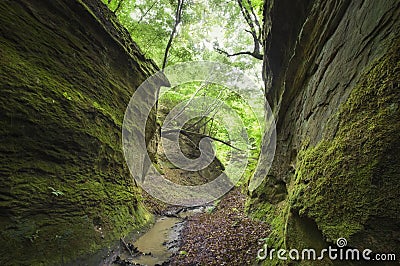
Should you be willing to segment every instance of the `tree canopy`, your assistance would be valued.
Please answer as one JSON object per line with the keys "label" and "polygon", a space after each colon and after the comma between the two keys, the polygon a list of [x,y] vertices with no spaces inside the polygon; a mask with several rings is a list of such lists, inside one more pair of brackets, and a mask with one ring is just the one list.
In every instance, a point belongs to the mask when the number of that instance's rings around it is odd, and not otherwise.
{"label": "tree canopy", "polygon": [[[162,68],[182,62],[203,60],[220,62],[240,69],[250,77],[258,85],[253,91],[245,92],[261,102],[260,106],[264,106],[263,88],[261,79],[262,53],[262,31],[261,27],[263,0],[232,0],[228,1],[210,0],[103,0],[116,15],[120,21],[129,31],[134,41],[138,43],[145,56],[152,59]],[[198,132],[215,140],[214,145],[217,151],[217,155],[222,162],[227,161],[230,153],[229,148],[237,148],[227,141],[229,134],[215,118],[219,108],[217,102],[222,101],[238,113],[250,138],[250,146],[245,148],[250,151],[250,159],[247,171],[247,178],[251,173],[259,155],[263,124],[259,125],[254,113],[263,110],[252,110],[249,106],[240,96],[216,84],[201,85],[193,83],[178,87],[167,93],[158,101],[162,109],[171,109],[179,103],[195,96],[206,96],[216,98],[216,103],[204,107],[203,114],[186,125],[185,132]]]}
{"label": "tree canopy", "polygon": [[[261,64],[249,55],[256,49],[260,56],[262,52],[260,22],[262,18],[262,10],[263,0],[234,0],[223,2],[216,0],[109,0],[103,0],[116,14],[121,22],[128,30],[134,39],[142,49],[146,56],[155,60],[161,68],[164,57],[164,53],[176,20],[176,12],[178,4],[181,5],[182,11],[168,58],[169,64],[194,60],[209,60],[221,62],[233,65],[243,69],[249,69]],[[225,56],[244,52],[250,52],[234,58]]]}

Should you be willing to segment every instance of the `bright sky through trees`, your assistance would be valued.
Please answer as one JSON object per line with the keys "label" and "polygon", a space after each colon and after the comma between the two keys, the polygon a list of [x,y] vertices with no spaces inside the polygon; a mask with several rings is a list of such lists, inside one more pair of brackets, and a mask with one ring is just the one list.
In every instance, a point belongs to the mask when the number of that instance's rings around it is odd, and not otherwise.
{"label": "bright sky through trees", "polygon": [[[222,101],[238,113],[251,140],[248,149],[250,153],[250,158],[245,177],[249,178],[258,159],[262,133],[265,125],[260,123],[254,114],[264,114],[264,89],[261,77],[262,69],[262,61],[250,55],[255,49],[254,35],[256,30],[260,34],[261,30],[258,26],[261,19],[263,0],[232,0],[224,2],[217,0],[183,0],[182,10],[179,23],[175,30],[178,2],[182,4],[182,0],[111,0],[108,7],[115,12],[120,21],[128,30],[147,57],[153,59],[161,69],[164,62],[167,67],[179,63],[193,61],[212,61],[226,64],[240,69],[256,84],[254,88],[250,88],[244,92],[248,100],[258,103],[250,106],[257,106],[257,110],[251,107],[237,94],[216,84],[209,84],[197,93],[196,89],[200,85],[189,84],[175,88],[159,99],[159,107],[164,110],[171,110],[182,101],[195,95],[213,97]],[[214,117],[218,112],[219,108],[210,108],[213,106],[205,106],[204,113],[200,125],[205,124],[196,130],[222,140],[229,140],[229,134]],[[230,158],[230,147],[220,142],[214,142],[218,158],[224,163]],[[250,16],[257,16],[257,21],[247,21]],[[229,56],[241,52],[250,53],[245,55]],[[164,60],[167,46],[171,43],[171,45],[167,50],[167,60]],[[259,43],[262,36],[257,36]],[[171,42],[171,35],[172,31],[174,34]],[[212,109],[212,113],[205,111]],[[246,4],[248,9],[244,11]],[[209,120],[207,124],[202,123]]]}
{"label": "bright sky through trees", "polygon": [[[259,86],[262,91],[261,68],[262,62],[248,55],[242,55],[229,57],[218,52],[217,48],[232,54],[242,51],[253,51],[253,37],[247,32],[249,28],[242,14],[237,1],[201,0],[185,0],[182,13],[182,20],[177,29],[168,58],[168,64],[197,60],[207,60],[220,62],[235,66],[246,72]],[[127,28],[146,56],[155,60],[161,67],[165,49],[175,21],[175,13],[177,1],[161,0],[112,0],[109,5],[111,10],[115,10],[121,2],[116,14],[123,25]],[[252,5],[261,22],[262,1],[252,0]]]}

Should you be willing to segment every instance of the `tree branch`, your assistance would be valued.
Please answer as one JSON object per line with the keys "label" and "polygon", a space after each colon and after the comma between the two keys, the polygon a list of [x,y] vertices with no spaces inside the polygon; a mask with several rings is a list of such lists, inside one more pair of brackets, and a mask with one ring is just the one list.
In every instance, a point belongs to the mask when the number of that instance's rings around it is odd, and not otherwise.
{"label": "tree branch", "polygon": [[[255,13],[250,0],[246,0],[247,4],[246,7],[243,3],[243,0],[237,0],[241,12],[244,18],[250,29],[245,31],[252,35],[254,47],[253,52],[247,51],[242,51],[237,53],[231,54],[221,49],[216,48],[217,52],[224,54],[229,57],[241,55],[249,55],[259,60],[263,60],[263,56],[261,52],[261,47],[262,43],[261,36],[262,32],[260,24],[256,14]],[[258,34],[257,32],[258,29]]]}
{"label": "tree branch", "polygon": [[224,54],[229,57],[241,55],[249,55],[257,59],[262,60],[263,60],[263,55],[254,51],[252,52],[248,51],[244,51],[236,53],[231,54],[221,49],[217,48],[216,49],[218,53]]}
{"label": "tree branch", "polygon": [[255,13],[254,9],[252,5],[251,0],[247,0],[248,5],[251,13],[254,19],[254,22],[257,27],[258,32],[257,34],[257,38],[261,45],[262,33],[262,29],[259,22],[257,15]]}
{"label": "tree branch", "polygon": [[120,237],[120,241],[124,244],[124,246],[127,250],[128,252],[129,250],[130,255],[133,256],[133,254],[131,250],[127,244],[122,237],[121,239]]}
{"label": "tree branch", "polygon": [[118,11],[122,6],[122,4],[124,0],[120,0],[118,3],[117,7],[116,8],[113,12],[113,13],[117,13]]}
{"label": "tree branch", "polygon": [[[251,32],[256,33],[255,27],[251,16],[249,11],[248,10],[243,4],[242,0],[237,0],[239,6],[242,14],[244,17],[247,24],[249,25]],[[248,0],[248,2],[251,7],[251,4]]]}
{"label": "tree branch", "polygon": [[153,2],[153,3],[145,12],[140,18],[137,23],[140,23],[143,19],[148,13],[155,5],[157,2],[157,0]]}
{"label": "tree branch", "polygon": [[[204,126],[215,117],[215,116],[218,111],[214,113],[212,117],[208,117],[207,119],[208,113],[207,115],[203,115],[199,120],[185,128],[185,130],[189,130],[196,127],[197,129],[201,129]],[[205,120],[203,123],[202,121],[205,119]]]}
{"label": "tree branch", "polygon": [[177,29],[177,27],[179,24],[181,20],[181,17],[184,0],[178,0],[177,8],[175,14],[175,23],[165,50],[163,62],[162,67],[162,69],[164,69],[166,65],[169,51],[171,47],[173,39]]}
{"label": "tree branch", "polygon": [[201,90],[208,84],[205,84],[203,85],[196,89],[196,90],[189,100],[187,102],[182,108],[173,118],[169,120],[169,123],[167,123],[163,126],[168,126],[172,121],[179,117],[190,104],[191,102],[200,90]]}
{"label": "tree branch", "polygon": [[[195,122],[191,124],[187,127],[184,128],[187,130],[189,130],[195,127],[196,127],[199,129],[203,126],[207,124],[211,119],[213,119],[218,112],[218,109],[215,113],[214,111],[221,106],[222,103],[217,101],[220,99],[219,97],[221,94],[221,92],[220,92],[218,98],[211,104],[208,107],[202,115],[200,119],[199,119]],[[200,124],[204,119],[208,117],[212,112],[214,112],[213,116],[205,121],[204,123]]]}
{"label": "tree branch", "polygon": [[240,149],[223,140],[213,137],[208,135],[190,131],[185,130],[181,129],[173,129],[169,130],[163,131],[161,137],[166,137],[165,134],[174,133],[178,132],[190,138],[192,135],[204,138],[209,138],[215,141],[217,141],[226,145],[234,149],[241,151],[244,151]]}

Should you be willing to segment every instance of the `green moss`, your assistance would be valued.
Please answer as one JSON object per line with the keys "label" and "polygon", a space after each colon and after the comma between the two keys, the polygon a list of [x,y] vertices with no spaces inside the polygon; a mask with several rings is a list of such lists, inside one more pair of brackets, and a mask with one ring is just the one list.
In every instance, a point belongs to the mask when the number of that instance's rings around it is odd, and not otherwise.
{"label": "green moss", "polygon": [[[250,214],[252,218],[263,221],[267,222],[271,227],[271,232],[266,241],[269,249],[273,249],[277,250],[285,246],[285,238],[286,224],[288,212],[288,205],[286,201],[283,201],[277,204],[272,204],[267,201],[263,200],[263,196],[257,197],[253,196],[250,200],[246,202],[246,211]],[[275,256],[272,260],[270,259],[263,260],[263,264],[268,265],[279,265],[282,263]]]}
{"label": "green moss", "polygon": [[[136,186],[125,164],[121,144],[121,127],[125,108],[133,92],[147,77],[152,66],[147,62],[141,63],[147,69],[131,68],[135,61],[107,36],[100,36],[99,32],[89,32],[100,22],[89,17],[86,11],[81,14],[75,1],[66,6],[61,2],[55,2],[50,6],[46,4],[26,4],[15,2],[0,2],[2,33],[0,44],[2,63],[0,70],[0,86],[1,90],[0,105],[0,172],[2,184],[0,188],[0,265],[60,265],[82,255],[92,253],[110,244],[116,239],[149,222],[152,218],[140,203],[141,191]],[[151,138],[155,131],[150,125],[146,137]],[[90,38],[84,37],[93,34]]]}
{"label": "green moss", "polygon": [[379,216],[395,219],[400,217],[398,201],[392,199],[398,198],[400,189],[398,179],[398,154],[400,125],[398,104],[400,100],[398,84],[400,73],[399,49],[395,49],[375,62],[369,70],[364,73],[360,81],[353,90],[345,104],[341,107],[338,115],[340,123],[338,132],[332,140],[324,140],[314,147],[305,149],[298,155],[298,169],[294,189],[291,193],[292,208],[303,215],[314,219],[328,241],[333,241],[340,237],[350,238],[362,230],[369,230],[365,228],[370,217]]}
{"label": "green moss", "polygon": [[[314,147],[309,147],[307,140],[298,155],[296,173],[287,185],[288,195],[286,200],[277,204],[268,203],[264,194],[268,191],[267,182],[257,190],[249,203],[251,213],[254,217],[270,222],[272,229],[270,240],[273,248],[294,248],[317,247],[321,248],[329,242],[334,243],[337,238],[344,237],[348,240],[350,246],[361,248],[369,248],[375,251],[400,253],[394,237],[384,237],[397,234],[400,218],[400,202],[396,199],[400,198],[400,105],[399,81],[400,73],[400,44],[396,44],[385,55],[378,59],[364,72],[345,103],[340,108],[338,112],[332,115],[332,119],[339,121],[338,130],[333,137],[325,138]],[[266,261],[265,265],[283,263]],[[327,131],[332,129],[327,125]]]}

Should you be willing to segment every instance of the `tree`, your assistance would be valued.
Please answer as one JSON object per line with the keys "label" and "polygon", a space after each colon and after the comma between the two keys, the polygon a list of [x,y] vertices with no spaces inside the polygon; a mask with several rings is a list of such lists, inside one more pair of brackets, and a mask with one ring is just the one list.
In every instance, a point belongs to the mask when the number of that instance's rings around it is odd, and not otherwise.
{"label": "tree", "polygon": [[[259,92],[249,91],[249,95],[256,95],[257,100],[263,101],[261,71],[262,32],[259,21],[263,0],[231,0],[227,1],[211,0],[113,0],[103,0],[115,13],[120,21],[130,32],[133,39],[148,57],[154,60],[162,69],[176,63],[197,60],[217,61],[240,69],[250,76],[257,76],[259,87],[253,88]],[[200,94],[220,100],[236,111],[244,122],[245,129],[251,138],[250,148],[242,143],[230,143],[231,135],[224,127],[220,115],[226,116],[223,112],[218,113],[221,109],[217,101],[205,104],[201,114],[192,119],[180,129],[169,124],[170,134],[166,133],[163,138],[178,133],[196,144],[196,139],[207,137],[215,145],[218,158],[224,163],[228,161],[231,149],[237,149],[250,150],[252,160],[249,165],[256,165],[261,139],[261,127],[258,123],[256,116],[250,115],[253,111],[243,100],[240,96],[214,84],[208,84]],[[161,96],[158,105],[160,110],[171,110],[176,104],[197,94],[198,84],[190,84],[179,88],[174,88]],[[250,168],[247,175],[251,174]]]}
{"label": "tree", "polygon": [[177,2],[177,6],[175,14],[175,23],[173,27],[172,31],[165,50],[163,62],[162,67],[163,70],[166,66],[167,61],[168,57],[168,54],[172,44],[172,42],[178,26],[181,21],[182,12],[183,8],[184,0],[178,0]]}
{"label": "tree", "polygon": [[[259,24],[263,0],[233,0],[225,2],[218,0],[183,0],[174,0],[104,0],[116,14],[146,55],[154,60],[162,68],[169,64],[180,62],[196,60],[208,60],[217,61],[233,65],[243,69],[254,69],[255,62],[243,59],[236,60],[234,55],[250,55],[257,60],[262,59],[262,32]],[[164,57],[167,51],[167,58]]]}
{"label": "tree", "polygon": [[263,60],[263,56],[260,51],[262,44],[262,29],[258,17],[255,12],[251,0],[237,0],[238,5],[243,16],[249,28],[244,31],[250,33],[253,39],[254,48],[252,52],[248,51],[244,51],[238,52],[231,54],[217,47],[216,50],[220,53],[224,54],[229,57],[233,56],[242,55],[249,55],[259,60]]}

